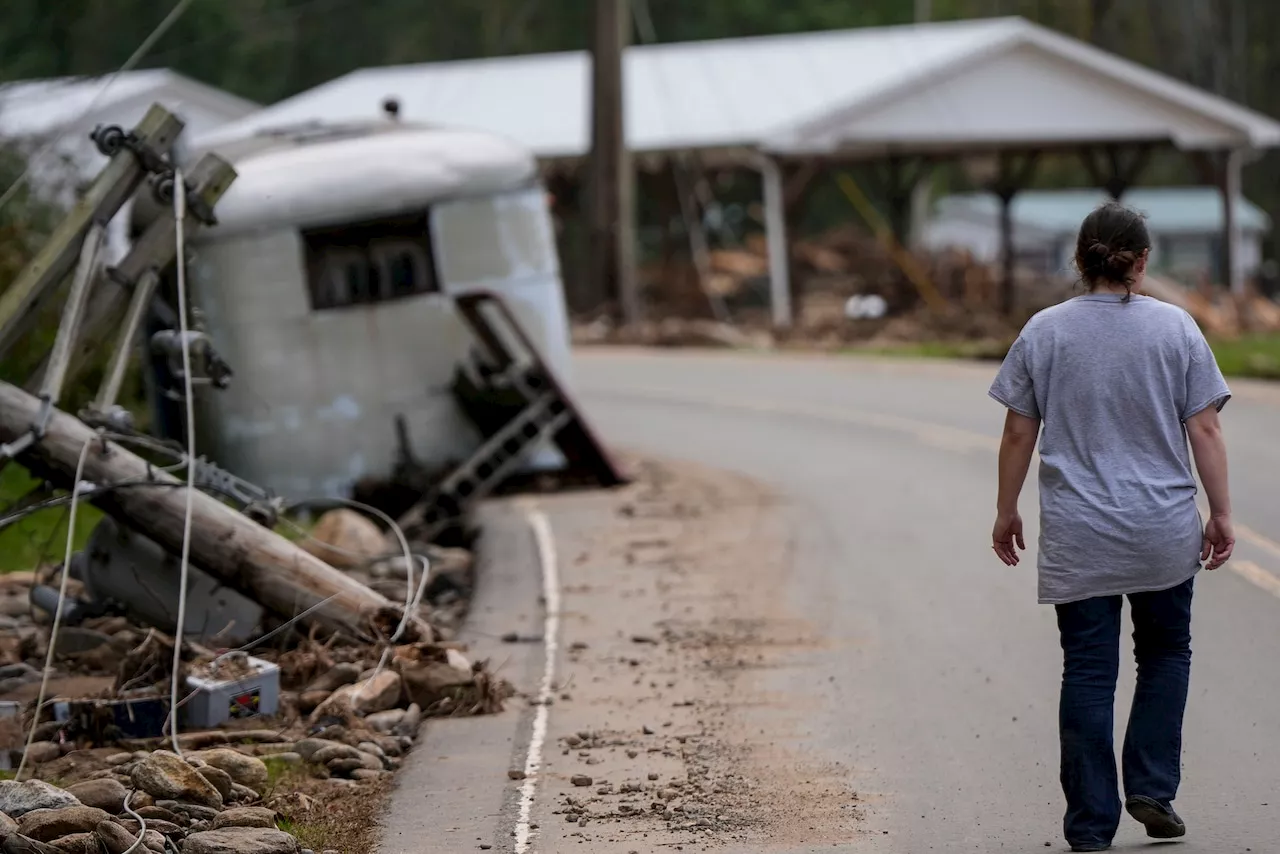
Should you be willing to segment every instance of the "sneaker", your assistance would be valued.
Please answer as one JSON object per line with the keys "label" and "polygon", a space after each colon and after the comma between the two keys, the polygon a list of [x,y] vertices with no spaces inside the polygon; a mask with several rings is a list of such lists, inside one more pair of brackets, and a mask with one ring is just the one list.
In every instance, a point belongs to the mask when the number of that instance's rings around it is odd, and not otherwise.
{"label": "sneaker", "polygon": [[1155,839],[1170,839],[1182,837],[1186,832],[1185,824],[1173,809],[1145,796],[1134,796],[1128,798],[1125,805],[1128,812],[1133,818],[1145,826],[1148,836]]}

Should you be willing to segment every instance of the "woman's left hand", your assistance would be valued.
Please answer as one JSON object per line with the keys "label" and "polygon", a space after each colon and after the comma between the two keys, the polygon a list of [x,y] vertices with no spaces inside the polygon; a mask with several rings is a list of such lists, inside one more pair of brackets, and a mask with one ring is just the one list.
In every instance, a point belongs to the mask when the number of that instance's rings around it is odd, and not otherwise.
{"label": "woman's left hand", "polygon": [[1016,511],[1008,515],[1002,514],[997,517],[992,533],[993,549],[999,558],[1008,566],[1015,566],[1019,564],[1020,558],[1017,550],[1026,550],[1023,534],[1023,524],[1020,515]]}

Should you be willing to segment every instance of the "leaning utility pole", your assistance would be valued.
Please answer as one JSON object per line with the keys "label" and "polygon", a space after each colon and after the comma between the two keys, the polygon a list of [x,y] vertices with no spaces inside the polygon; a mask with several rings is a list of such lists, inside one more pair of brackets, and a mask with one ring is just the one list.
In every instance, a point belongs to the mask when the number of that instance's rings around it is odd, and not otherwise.
{"label": "leaning utility pole", "polygon": [[588,285],[604,295],[620,310],[622,323],[631,324],[639,320],[640,309],[634,271],[634,174],[625,138],[623,99],[623,50],[629,40],[631,21],[628,0],[595,0],[595,18],[592,42],[592,147],[589,164]]}

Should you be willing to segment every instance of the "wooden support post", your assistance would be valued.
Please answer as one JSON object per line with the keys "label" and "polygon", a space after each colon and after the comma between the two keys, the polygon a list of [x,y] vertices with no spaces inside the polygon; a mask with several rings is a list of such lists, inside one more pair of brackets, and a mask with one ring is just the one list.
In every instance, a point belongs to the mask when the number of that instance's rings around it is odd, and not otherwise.
{"label": "wooden support post", "polygon": [[595,0],[595,27],[592,48],[592,149],[589,161],[589,270],[587,279],[590,286],[603,289],[604,295],[619,310],[623,324],[639,322],[641,311],[635,276],[635,251],[634,170],[625,138],[623,92],[623,49],[629,38],[631,23],[628,0]]}
{"label": "wooden support post", "polygon": [[1240,261],[1241,235],[1239,217],[1239,204],[1241,196],[1242,170],[1242,151],[1232,150],[1224,153],[1221,189],[1224,214],[1224,224],[1222,240],[1223,249],[1222,260],[1224,281],[1232,294],[1238,298],[1244,296],[1247,284]]}
{"label": "wooden support post", "polygon": [[[376,617],[385,616],[396,607],[385,598],[211,496],[195,492],[190,554],[193,564],[281,617],[289,618],[334,596],[333,600],[316,610],[310,620],[327,628],[366,638]],[[115,443],[102,440],[95,431],[76,418],[55,410],[43,440],[31,447],[21,460],[38,474],[70,488],[85,443],[101,444],[88,452],[82,478],[100,486],[128,482],[156,482],[156,486],[92,492],[90,500],[122,524],[145,535],[176,555],[182,547],[186,496],[180,481]],[[27,431],[41,404],[38,399],[10,384],[0,382],[0,442],[11,442]]]}
{"label": "wooden support post", "polygon": [[1020,163],[1013,154],[1001,153],[999,173],[993,191],[1000,200],[1001,263],[1002,269],[1001,294],[1001,310],[1007,316],[1012,316],[1016,308],[1016,251],[1012,207],[1013,200],[1017,193],[1030,182],[1037,164],[1038,153],[1032,152],[1022,156]]}
{"label": "wooden support post", "polygon": [[[103,275],[104,281],[97,283],[84,316],[68,375],[69,381],[75,382],[88,365],[89,357],[117,327],[133,289],[148,272],[159,274],[172,264],[176,255],[176,226],[173,216],[161,213],[147,228],[121,263]],[[200,204],[211,211],[234,181],[236,174],[232,166],[216,154],[204,155],[187,176],[189,206]],[[23,386],[29,391],[40,387],[48,361],[42,363]],[[188,238],[201,227],[198,218],[187,217],[184,229]]]}
{"label": "wooden support post", "polygon": [[730,319],[724,300],[711,289],[712,266],[710,252],[701,214],[697,203],[692,171],[688,166],[686,158],[681,154],[675,154],[671,162],[674,182],[689,241],[691,254],[700,288],[715,319],[722,323],[728,323]]}
{"label": "wooden support post", "polygon": [[770,298],[772,323],[775,328],[783,329],[791,326],[794,320],[789,263],[789,246],[786,217],[785,191],[781,167],[772,157],[760,156],[759,167],[762,176],[770,286]]}
{"label": "wooden support post", "polygon": [[[84,196],[78,201],[31,263],[0,296],[0,356],[8,352],[29,328],[36,312],[49,298],[75,265],[84,237],[94,223],[106,225],[132,195],[148,172],[133,151],[123,147],[115,153]],[[154,105],[133,131],[140,144],[157,153],[167,152],[183,128],[181,121],[159,105]]]}

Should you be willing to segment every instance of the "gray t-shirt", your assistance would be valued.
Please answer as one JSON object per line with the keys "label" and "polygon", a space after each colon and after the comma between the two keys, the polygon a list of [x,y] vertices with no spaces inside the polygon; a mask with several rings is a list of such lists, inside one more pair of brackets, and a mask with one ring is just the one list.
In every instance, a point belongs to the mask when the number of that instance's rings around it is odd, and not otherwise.
{"label": "gray t-shirt", "polygon": [[1080,296],[1040,312],[1029,321],[1010,350],[989,392],[992,398],[1018,413],[1043,420],[1039,446],[1040,534],[1038,555],[1039,601],[1054,605],[1095,597],[1166,589],[1184,582],[1198,571],[1202,529],[1184,421],[1210,406],[1221,409],[1232,395],[1201,332],[1185,310],[1148,297],[1099,293]]}

